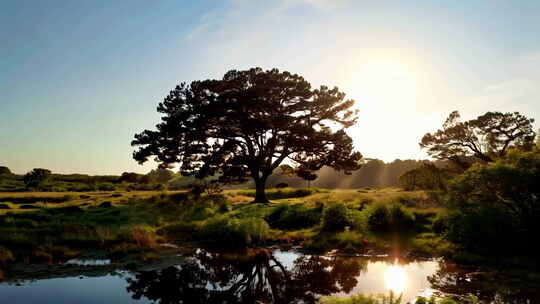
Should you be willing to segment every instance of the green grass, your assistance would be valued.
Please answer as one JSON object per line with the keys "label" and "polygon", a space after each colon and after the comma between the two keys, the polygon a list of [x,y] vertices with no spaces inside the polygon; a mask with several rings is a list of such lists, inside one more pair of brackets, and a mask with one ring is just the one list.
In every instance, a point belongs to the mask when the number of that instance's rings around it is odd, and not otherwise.
{"label": "green grass", "polygon": [[404,242],[411,249],[425,254],[447,252],[452,249],[437,235],[430,235],[433,222],[441,208],[426,202],[427,196],[420,192],[406,192],[395,189],[371,190],[338,190],[334,191],[315,189],[269,189],[270,193],[281,199],[272,199],[271,204],[251,204],[250,190],[229,190],[220,195],[196,197],[190,196],[185,192],[165,192],[153,191],[66,193],[1,193],[0,200],[11,198],[18,202],[23,201],[40,209],[19,209],[21,204],[10,202],[5,203],[10,209],[0,209],[0,244],[12,252],[17,261],[32,260],[47,263],[62,260],[66,256],[58,253],[70,249],[73,256],[91,250],[100,250],[114,258],[133,254],[150,259],[162,242],[193,242],[218,246],[225,248],[251,246],[269,246],[275,244],[286,246],[299,245],[309,249],[324,251],[337,248],[352,252],[365,252],[372,248],[387,249],[394,240],[371,226],[369,220],[375,208],[389,209],[388,223],[399,226],[412,220],[414,225],[409,230]]}

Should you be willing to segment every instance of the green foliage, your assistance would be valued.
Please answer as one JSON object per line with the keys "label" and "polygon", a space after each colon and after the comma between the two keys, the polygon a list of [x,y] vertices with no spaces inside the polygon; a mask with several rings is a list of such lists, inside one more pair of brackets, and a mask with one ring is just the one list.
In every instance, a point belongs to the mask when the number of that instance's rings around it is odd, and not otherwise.
{"label": "green foliage", "polygon": [[263,220],[259,218],[232,219],[222,216],[218,216],[207,220],[202,226],[199,234],[203,240],[211,241],[216,243],[225,244],[231,244],[244,246],[259,243],[265,241],[268,236],[269,230],[270,229],[267,223]]}
{"label": "green foliage", "polygon": [[322,304],[402,304],[402,295],[397,296],[392,292],[390,292],[389,295],[380,294],[374,295],[367,295],[359,294],[348,297],[342,297],[332,296],[322,297],[319,303]]}
{"label": "green foliage", "polygon": [[452,171],[446,168],[440,168],[431,163],[424,163],[423,165],[415,169],[406,172],[399,177],[399,183],[402,188],[408,191],[412,191],[420,189],[425,190],[446,190],[448,181],[455,175]]}
{"label": "green foliage", "polygon": [[303,204],[288,205],[286,202],[277,206],[266,218],[271,228],[290,230],[302,229],[312,227],[320,223],[322,212],[322,207],[317,207],[311,208],[307,207]]}
{"label": "green foliage", "polygon": [[[244,182],[249,178],[253,178],[257,188],[256,202],[269,203],[264,193],[267,179],[284,159],[289,159],[306,169],[315,170],[328,166],[341,170],[354,170],[360,167],[358,162],[362,157],[360,153],[353,151],[352,140],[344,130],[356,123],[356,111],[351,109],[355,101],[345,99],[345,94],[336,88],[330,89],[326,85],[314,90],[302,76],[273,69],[252,68],[248,70],[231,70],[218,80],[194,81],[190,84],[183,83],[175,87],[158,107],[163,120],[156,126],[156,130],[146,130],[136,135],[131,145],[139,147],[132,156],[140,163],[144,163],[152,157],[163,166],[181,163],[182,174],[203,178],[219,174],[219,182],[232,183]],[[338,123],[338,129],[327,127],[332,122]],[[279,98],[275,98],[276,92],[281,92]]]}
{"label": "green foliage", "polygon": [[322,231],[342,231],[348,226],[352,224],[349,212],[345,204],[341,203],[335,203],[325,209],[323,214]]}
{"label": "green foliage", "polygon": [[51,171],[47,169],[36,168],[24,175],[24,182],[27,188],[36,188],[38,187],[48,180],[51,176]]}
{"label": "green foliage", "polygon": [[390,204],[381,202],[370,205],[366,211],[367,215],[367,220],[368,228],[372,231],[379,232],[383,232],[403,230],[411,230],[415,224],[415,217],[413,213],[405,207],[399,204],[395,203]]}
{"label": "green foliage", "polygon": [[433,133],[428,133],[423,136],[420,146],[427,149],[428,154],[439,159],[447,159],[453,161],[465,169],[469,165],[462,161],[467,157],[473,157],[484,162],[492,162],[498,157],[503,157],[511,147],[521,147],[529,149],[533,144],[535,134],[532,128],[533,119],[528,118],[518,112],[509,113],[493,112],[488,112],[472,120],[461,122],[459,113],[455,110],[449,116],[441,129]]}
{"label": "green foliage", "polygon": [[518,251],[521,255],[533,254],[537,251],[538,246],[536,240],[540,230],[540,200],[540,152],[523,152],[513,151],[508,157],[485,166],[476,166],[470,169],[456,179],[450,188],[448,205],[450,209],[447,237],[453,242],[472,252],[487,256],[500,255],[514,256]]}

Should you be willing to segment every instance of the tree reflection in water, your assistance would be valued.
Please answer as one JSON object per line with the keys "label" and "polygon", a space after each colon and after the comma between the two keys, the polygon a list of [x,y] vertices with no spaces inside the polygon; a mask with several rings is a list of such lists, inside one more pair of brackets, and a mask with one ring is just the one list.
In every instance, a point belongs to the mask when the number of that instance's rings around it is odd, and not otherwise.
{"label": "tree reflection in water", "polygon": [[497,273],[468,272],[452,263],[447,263],[441,260],[438,270],[432,275],[427,278],[432,288],[446,294],[464,295],[469,294],[476,295],[483,303],[502,304],[525,304],[540,303],[540,286],[537,280],[527,280],[512,278]]}
{"label": "tree reflection in water", "polygon": [[185,263],[158,271],[141,272],[133,278],[128,278],[127,292],[131,292],[134,299],[145,297],[159,304],[182,303],[315,303],[318,296],[342,292],[348,293],[356,286],[358,277],[362,271],[366,269],[367,262],[362,259],[316,256],[299,256],[288,267],[276,258],[271,252],[263,250],[253,251],[246,255],[231,255],[219,253],[211,253],[200,250],[192,257],[186,259]]}

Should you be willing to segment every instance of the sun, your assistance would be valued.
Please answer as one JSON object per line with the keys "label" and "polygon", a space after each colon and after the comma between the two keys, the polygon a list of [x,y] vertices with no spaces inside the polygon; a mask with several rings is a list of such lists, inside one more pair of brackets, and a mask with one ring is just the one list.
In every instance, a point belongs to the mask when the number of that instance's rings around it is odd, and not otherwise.
{"label": "sun", "polygon": [[387,109],[390,107],[397,109],[411,106],[416,102],[417,96],[418,77],[412,66],[400,61],[388,59],[377,59],[358,64],[350,78],[351,95],[357,100],[362,101],[363,106],[369,106],[370,108]]}

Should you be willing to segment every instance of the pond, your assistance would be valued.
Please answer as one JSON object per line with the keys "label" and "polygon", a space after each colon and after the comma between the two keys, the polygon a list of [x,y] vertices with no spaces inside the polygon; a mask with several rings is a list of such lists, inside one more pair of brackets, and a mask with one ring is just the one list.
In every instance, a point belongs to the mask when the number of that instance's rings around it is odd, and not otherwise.
{"label": "pond", "polygon": [[305,255],[290,251],[252,250],[242,254],[214,253],[199,249],[170,264],[162,264],[143,270],[122,270],[111,268],[109,261],[97,263],[74,261],[64,267],[78,267],[75,272],[51,272],[48,276],[36,272],[34,278],[26,276],[22,279],[10,278],[0,285],[0,303],[18,304],[35,303],[68,304],[107,303],[316,303],[319,297],[325,295],[349,295],[359,293],[386,293],[390,291],[403,294],[403,303],[412,301],[419,295],[428,296],[441,293],[463,294],[474,293],[487,303],[537,303],[540,298],[537,291],[528,292],[506,286],[502,287],[492,282],[482,284],[482,273],[467,272],[441,260],[408,260],[385,257],[378,258]]}

